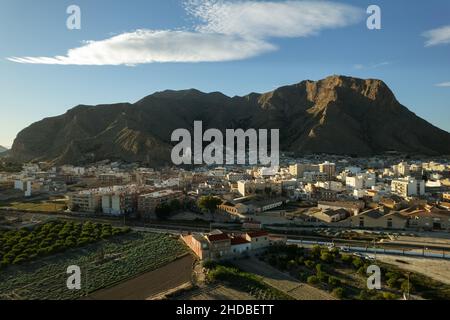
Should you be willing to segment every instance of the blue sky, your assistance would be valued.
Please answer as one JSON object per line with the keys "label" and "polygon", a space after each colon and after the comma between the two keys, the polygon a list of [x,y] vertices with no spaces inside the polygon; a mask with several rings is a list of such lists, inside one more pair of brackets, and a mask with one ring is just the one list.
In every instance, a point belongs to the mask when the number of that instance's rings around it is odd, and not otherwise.
{"label": "blue sky", "polygon": [[[450,2],[445,0],[411,1],[404,0],[370,1],[282,1],[132,0],[128,1],[108,0],[43,0],[37,1],[15,0],[0,0],[0,145],[11,146],[14,138],[21,129],[42,118],[61,114],[75,105],[123,102],[133,102],[158,90],[196,88],[207,92],[221,91],[229,95],[242,95],[252,92],[266,92],[283,85],[296,83],[305,79],[317,80],[333,74],[341,74],[365,78],[378,78],[384,80],[393,90],[400,102],[422,117],[445,130],[450,131]],[[382,30],[369,30],[366,26],[366,8],[371,4],[379,5],[382,13]],[[81,30],[69,30],[66,26],[67,15],[66,10],[69,5],[78,5],[81,10]]]}

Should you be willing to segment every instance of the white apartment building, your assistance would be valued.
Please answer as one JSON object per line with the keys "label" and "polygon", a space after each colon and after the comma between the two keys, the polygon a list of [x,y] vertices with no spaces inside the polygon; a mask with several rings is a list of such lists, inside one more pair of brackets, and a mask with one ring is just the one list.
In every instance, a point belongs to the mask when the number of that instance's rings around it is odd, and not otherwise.
{"label": "white apartment building", "polygon": [[261,179],[256,181],[238,181],[238,191],[240,195],[244,197],[255,194],[259,194],[263,195],[266,194],[277,195],[281,195],[282,191],[282,182],[277,182],[266,180]]}
{"label": "white apartment building", "polygon": [[340,192],[344,190],[343,184],[341,182],[335,181],[320,181],[315,184],[316,188],[317,187],[338,192]]}
{"label": "white apartment building", "polygon": [[394,174],[399,175],[397,176],[402,176],[404,177],[409,176],[410,172],[410,167],[408,163],[406,162],[402,162],[397,165],[394,165],[393,168]]}
{"label": "white apartment building", "polygon": [[304,172],[303,177],[303,181],[307,183],[315,183],[321,181],[327,181],[329,180],[329,176],[328,173],[322,172]]}
{"label": "white apartment building", "polygon": [[302,178],[305,172],[320,172],[320,168],[319,165],[315,165],[311,164],[299,163],[301,164],[290,165],[289,168],[289,173],[293,176],[297,178]]}
{"label": "white apartment building", "polygon": [[102,212],[106,214],[117,215],[121,215],[135,211],[137,207],[137,196],[143,192],[147,192],[152,189],[148,187],[139,187],[135,185],[128,185],[126,186],[121,186],[105,187],[96,189],[84,190],[70,195],[69,200],[69,207],[74,211],[90,213]]}
{"label": "white apartment building", "polygon": [[331,163],[327,161],[327,162],[320,164],[319,167],[321,173],[325,173],[329,176],[328,177],[329,180],[333,178],[336,174],[336,167],[335,163]]}
{"label": "white apartment building", "polygon": [[422,180],[417,180],[411,177],[405,177],[407,178],[396,179],[391,182],[391,191],[396,194],[405,198],[413,196],[423,196],[425,193],[425,182]]}
{"label": "white apartment building", "polygon": [[347,186],[353,189],[369,189],[376,185],[376,178],[375,174],[369,173],[365,173],[359,175],[350,177],[346,177],[346,186]]}

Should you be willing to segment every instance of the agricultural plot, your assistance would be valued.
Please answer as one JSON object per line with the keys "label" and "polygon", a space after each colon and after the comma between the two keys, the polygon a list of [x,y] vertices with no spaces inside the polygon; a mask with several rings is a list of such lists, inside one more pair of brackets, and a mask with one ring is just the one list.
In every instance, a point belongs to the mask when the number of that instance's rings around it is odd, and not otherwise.
{"label": "agricultural plot", "polygon": [[40,257],[51,255],[68,249],[82,246],[115,236],[129,232],[130,228],[119,228],[113,227],[109,224],[92,223],[92,222],[81,223],[53,221],[35,227],[31,229],[25,228],[18,230],[4,231],[0,231],[0,269],[13,265],[17,265],[22,264]]}
{"label": "agricultural plot", "polygon": [[238,291],[246,293],[259,300],[292,300],[292,297],[284,292],[270,285],[264,281],[264,278],[254,274],[245,272],[228,263],[222,264],[217,264],[213,262],[210,262],[203,265],[208,269],[207,279],[211,283],[218,283],[225,284],[225,286],[230,287]]}
{"label": "agricultural plot", "polygon": [[[78,299],[102,288],[109,287],[148,271],[154,270],[174,260],[187,252],[186,247],[178,240],[166,235],[147,233],[132,233],[119,236],[80,248],[72,249],[63,253],[47,257],[22,265],[9,267],[0,273],[0,299],[36,299],[43,300]],[[68,276],[66,273],[67,266],[76,265],[81,268],[82,284],[81,290],[68,290],[66,284]]]}
{"label": "agricultural plot", "polygon": [[62,212],[67,209],[67,203],[63,201],[55,201],[43,200],[45,201],[23,202],[13,202],[0,206],[2,207],[9,208],[14,210],[23,211],[46,212]]}
{"label": "agricultural plot", "polygon": [[316,246],[311,249],[302,248],[295,246],[277,246],[272,248],[260,259],[275,268],[315,287],[329,292],[338,299],[359,300],[399,300],[405,295],[417,299],[448,300],[450,296],[450,286],[420,274],[405,271],[395,266],[377,261],[376,265],[381,269],[381,290],[368,290],[367,285],[367,271],[369,266],[375,263],[369,259],[341,252],[337,249],[330,249]]}

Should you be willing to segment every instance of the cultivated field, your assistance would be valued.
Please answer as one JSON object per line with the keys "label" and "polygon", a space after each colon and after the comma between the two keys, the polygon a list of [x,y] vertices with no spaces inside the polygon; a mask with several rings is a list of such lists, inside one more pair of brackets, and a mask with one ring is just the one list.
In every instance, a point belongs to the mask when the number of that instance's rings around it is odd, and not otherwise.
{"label": "cultivated field", "polygon": [[112,287],[100,290],[91,294],[87,299],[98,300],[149,300],[155,297],[159,294],[180,286],[190,283],[192,275],[192,270],[194,259],[192,255],[186,253],[186,255],[164,266],[153,271],[148,272],[119,284]]}
{"label": "cultivated field", "polygon": [[[134,233],[106,240],[80,248],[74,249],[21,265],[8,267],[0,272],[0,299],[48,299],[52,300],[65,299],[78,299],[100,289],[109,287],[136,276],[159,268],[173,261],[187,252],[187,248],[179,240],[166,235],[149,233]],[[66,273],[67,267],[75,264],[81,268],[82,278],[82,289],[73,291],[67,289],[66,282],[68,277]]]}
{"label": "cultivated field", "polygon": [[251,295],[247,293],[230,287],[225,285],[219,284],[210,284],[203,287],[191,290],[183,294],[176,296],[175,300],[256,300],[256,298]]}
{"label": "cultivated field", "polygon": [[334,300],[334,297],[326,292],[304,283],[302,283],[296,279],[276,269],[265,263],[254,258],[236,261],[234,264],[244,271],[252,273],[261,276],[267,284],[281,291],[297,300]]}
{"label": "cultivated field", "polygon": [[381,261],[389,264],[394,265],[404,270],[420,273],[433,279],[450,285],[450,260],[434,259],[417,258],[403,257],[400,258],[386,255],[377,255],[377,259]]}

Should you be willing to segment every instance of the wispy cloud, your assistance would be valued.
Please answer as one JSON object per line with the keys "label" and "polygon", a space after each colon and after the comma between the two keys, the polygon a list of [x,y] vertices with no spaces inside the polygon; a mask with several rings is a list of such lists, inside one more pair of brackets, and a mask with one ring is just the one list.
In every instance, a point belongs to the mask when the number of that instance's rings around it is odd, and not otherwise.
{"label": "wispy cloud", "polygon": [[344,27],[360,21],[364,14],[364,10],[348,5],[324,1],[295,1],[273,2],[249,1],[221,1],[187,0],[185,4],[186,10],[193,16],[204,22],[195,28],[201,32],[229,34],[237,34],[248,37],[264,38],[273,37],[304,37],[314,35],[325,29]]}
{"label": "wispy cloud", "polygon": [[358,70],[371,69],[375,69],[386,66],[391,64],[391,62],[385,61],[387,62],[382,62],[368,65],[360,64],[353,65],[355,66],[353,67]]}
{"label": "wispy cloud", "polygon": [[323,30],[344,27],[356,23],[362,19],[364,14],[364,10],[348,5],[325,1],[284,1],[280,2],[256,1],[189,0],[188,0],[183,3],[186,10],[196,21],[191,30],[140,30],[119,34],[103,40],[85,42],[82,46],[68,50],[66,55],[47,57],[11,57],[7,60],[19,63],[69,65],[134,65],[159,62],[214,62],[246,59],[272,51],[277,50],[277,46],[270,42],[272,38],[306,37],[316,35]]}
{"label": "wispy cloud", "polygon": [[245,39],[239,36],[215,34],[203,34],[195,32],[177,31],[164,31],[138,30],[134,32],[125,33],[102,41],[91,41],[81,47],[69,50],[66,56],[44,57],[13,57],[7,59],[18,63],[41,64],[74,65],[133,65],[160,62],[204,62],[227,61],[249,58],[262,53],[277,49],[274,45],[257,39]]}
{"label": "wispy cloud", "polygon": [[442,82],[444,83],[439,83],[434,86],[438,87],[450,87],[450,82]]}
{"label": "wispy cloud", "polygon": [[423,33],[423,36],[427,38],[427,40],[425,44],[426,47],[437,46],[437,45],[450,44],[450,25],[448,26],[443,26],[443,27],[427,31]]}

